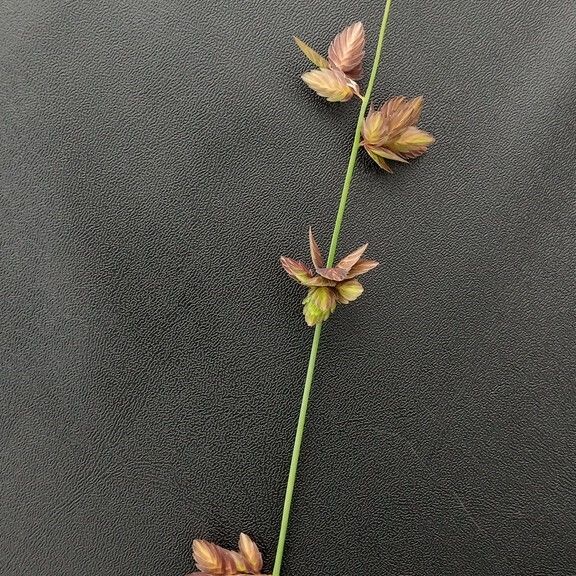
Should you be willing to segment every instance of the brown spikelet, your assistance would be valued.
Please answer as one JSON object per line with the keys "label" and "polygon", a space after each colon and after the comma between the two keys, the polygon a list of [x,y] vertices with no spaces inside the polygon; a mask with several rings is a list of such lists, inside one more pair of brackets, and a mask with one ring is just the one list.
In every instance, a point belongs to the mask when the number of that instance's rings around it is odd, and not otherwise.
{"label": "brown spikelet", "polygon": [[343,258],[337,263],[336,267],[343,270],[348,273],[351,268],[356,264],[366,250],[369,244],[365,244],[360,247],[349,254]]}
{"label": "brown spikelet", "polygon": [[374,109],[372,105],[371,106],[366,117],[363,121],[362,128],[362,135],[366,143],[373,145],[377,144],[379,140],[385,132],[386,128],[385,123],[386,122],[385,118],[381,112]]}
{"label": "brown spikelet", "polygon": [[282,255],[280,261],[281,265],[288,275],[298,283],[308,287],[319,286],[330,286],[334,285],[334,282],[321,276],[314,276],[312,271],[303,263]]}
{"label": "brown spikelet", "polygon": [[328,61],[312,48],[298,37],[294,36],[294,40],[297,45],[307,58],[315,65],[319,68],[329,68],[329,65]]}
{"label": "brown spikelet", "polygon": [[316,270],[318,274],[324,278],[337,282],[339,282],[345,279],[347,272],[348,271],[335,267],[331,268],[319,268]]}
{"label": "brown spikelet", "polygon": [[314,266],[316,269],[324,267],[324,261],[320,250],[315,240],[311,226],[309,229],[309,242],[311,258]]}
{"label": "brown spikelet", "polygon": [[402,96],[398,96],[390,99],[383,104],[382,105],[379,110],[380,114],[385,118],[392,117],[401,106],[405,102],[406,98]]}
{"label": "brown spikelet", "polygon": [[197,566],[200,571],[216,575],[225,574],[225,568],[226,564],[224,551],[217,546],[204,540],[193,540],[193,555]]}
{"label": "brown spikelet", "polygon": [[321,253],[310,227],[309,232],[310,251],[316,274],[302,263],[287,257],[281,257],[281,264],[289,276],[301,284],[308,287],[308,292],[303,301],[303,312],[306,322],[310,327],[326,320],[334,311],[337,304],[347,304],[358,298],[363,293],[363,287],[355,278],[378,266],[378,262],[371,260],[361,259],[368,245],[363,245],[346,256],[334,267],[326,268]]}
{"label": "brown spikelet", "polygon": [[197,567],[201,572],[214,576],[231,576],[247,573],[246,562],[239,553],[227,550],[210,542],[203,540],[194,540],[193,545],[193,554]]}
{"label": "brown spikelet", "polygon": [[257,546],[245,533],[241,533],[240,535],[238,547],[240,553],[244,559],[247,570],[250,574],[259,574],[262,569],[263,563],[262,556]]}
{"label": "brown spikelet", "polygon": [[423,105],[423,100],[421,96],[410,99],[400,96],[391,99],[384,103],[378,110],[370,109],[362,127],[362,144],[369,155],[381,168],[387,171],[392,171],[385,160],[392,160],[400,162],[406,162],[425,153],[430,145],[435,142],[434,136],[418,128],[414,125],[419,121]]}
{"label": "brown spikelet", "polygon": [[305,73],[301,76],[305,83],[320,96],[324,97],[330,102],[342,102],[350,100],[356,94],[360,92],[358,86],[354,81],[349,79],[340,70],[324,69],[317,69]]}
{"label": "brown spikelet", "polygon": [[330,268],[317,268],[316,270],[318,274],[325,278],[338,282],[345,280],[350,270],[359,260],[367,248],[368,244],[365,244],[360,247],[346,256],[335,265],[337,266]]}
{"label": "brown spikelet", "polygon": [[420,96],[412,99],[408,99],[404,97],[396,97],[385,103],[380,110],[383,119],[387,120],[387,127],[390,136],[393,136],[407,127],[415,124],[419,121],[423,104],[423,98]]}
{"label": "brown spikelet", "polygon": [[365,259],[361,259],[355,264],[351,268],[346,276],[346,279],[350,279],[354,278],[359,275],[363,274],[373,269],[379,265],[379,262],[373,260]]}
{"label": "brown spikelet", "polygon": [[392,173],[392,170],[388,164],[384,159],[384,158],[378,155],[373,151],[373,147],[365,144],[364,145],[365,150],[372,159],[379,167],[387,172]]}
{"label": "brown spikelet", "polygon": [[390,148],[406,158],[414,158],[421,155],[427,151],[428,147],[435,142],[435,138],[430,134],[413,126],[411,126],[400,132],[402,133],[390,143]]}
{"label": "brown spikelet", "polygon": [[312,277],[312,273],[306,265],[289,257],[281,256],[280,258],[280,262],[283,268],[289,276],[298,282],[304,285],[307,285],[308,280]]}
{"label": "brown spikelet", "polygon": [[391,150],[383,146],[379,147],[373,148],[373,153],[383,158],[400,162],[406,162],[408,161]]}
{"label": "brown spikelet", "polygon": [[328,59],[331,66],[337,68],[346,74],[350,78],[354,80],[360,79],[363,73],[362,64],[364,54],[365,36],[363,24],[360,22],[356,22],[339,33],[333,40],[329,48],[328,55]]}

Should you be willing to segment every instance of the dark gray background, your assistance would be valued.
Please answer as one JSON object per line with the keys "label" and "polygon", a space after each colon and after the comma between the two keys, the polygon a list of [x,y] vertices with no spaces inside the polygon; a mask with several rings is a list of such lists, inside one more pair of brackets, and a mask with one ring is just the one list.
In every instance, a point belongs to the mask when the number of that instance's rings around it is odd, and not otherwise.
{"label": "dark gray background", "polygon": [[[359,18],[366,24],[371,61],[384,1],[210,2],[165,0],[79,1],[4,0],[0,8],[0,343],[1,415],[0,434],[0,573],[4,576],[179,576],[192,569],[191,540],[202,536],[232,546],[242,529],[258,540],[271,571],[292,441],[311,336],[301,317],[302,288],[288,280],[278,266],[278,255],[306,256],[306,227],[312,223],[323,246],[328,243],[359,104],[330,105],[310,92],[298,78],[308,65],[290,39],[296,33],[323,51],[336,31]],[[576,4],[572,0],[394,1],[375,101],[397,94],[424,95],[427,102],[421,125],[439,138],[429,154],[387,176],[361,155],[342,235],[342,252],[369,240],[369,254],[383,265],[365,278],[366,293],[356,304],[341,308],[325,327],[285,559],[285,575],[528,576],[576,574],[576,394],[575,79]]]}

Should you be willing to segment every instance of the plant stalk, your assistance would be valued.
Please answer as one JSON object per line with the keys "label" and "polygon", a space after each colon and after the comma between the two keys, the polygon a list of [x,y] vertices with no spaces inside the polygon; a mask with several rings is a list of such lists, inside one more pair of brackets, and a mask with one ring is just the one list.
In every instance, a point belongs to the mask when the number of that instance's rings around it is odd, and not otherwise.
{"label": "plant stalk", "polygon": [[352,179],[358,151],[360,147],[361,131],[375,81],[380,61],[383,43],[391,4],[391,0],[387,0],[384,11],[379,34],[375,55],[371,72],[365,94],[363,98],[356,125],[355,134],[341,195],[337,214],[326,264],[327,267],[332,267],[334,263],[340,231],[344,215]]}
{"label": "plant stalk", "polygon": [[[313,379],[320,339],[322,323],[318,323],[315,328],[309,359],[291,460],[285,495],[281,524],[272,576],[280,576],[283,555],[286,538],[300,452],[304,431],[308,405]],[[326,266],[331,268],[334,262],[342,223],[352,180],[361,138],[361,129],[375,81],[378,69],[392,0],[387,0],[381,23],[375,55],[371,72],[365,94],[362,101],[356,125],[355,133],[332,235]]]}
{"label": "plant stalk", "polygon": [[274,567],[272,576],[279,576],[287,532],[292,499],[296,476],[297,469],[307,413],[308,402],[311,390],[317,355],[320,339],[322,323],[318,323],[315,327],[306,376],[300,410],[290,467],[285,496],[281,526],[279,536]]}

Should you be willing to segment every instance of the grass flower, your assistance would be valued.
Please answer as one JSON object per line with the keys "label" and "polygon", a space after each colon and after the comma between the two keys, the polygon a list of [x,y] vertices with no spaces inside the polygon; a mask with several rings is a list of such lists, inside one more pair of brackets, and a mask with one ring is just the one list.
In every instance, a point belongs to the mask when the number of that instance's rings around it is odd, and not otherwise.
{"label": "grass flower", "polygon": [[246,535],[246,534],[241,533],[239,540],[239,552],[231,551],[204,540],[197,539],[193,541],[193,555],[198,571],[187,576],[236,576],[247,574],[263,576],[260,574],[263,564],[262,557],[255,543]]}
{"label": "grass flower", "polygon": [[392,172],[386,160],[404,162],[422,155],[435,140],[432,135],[416,127],[420,117],[423,105],[422,96],[411,99],[403,97],[396,97],[387,101],[378,109],[371,108],[363,123],[361,144],[373,160],[384,170]]}
{"label": "grass flower", "polygon": [[303,313],[307,324],[312,327],[326,320],[334,311],[337,304],[347,304],[357,299],[364,291],[362,284],[356,278],[379,265],[377,261],[361,258],[369,244],[365,244],[349,254],[332,267],[325,267],[325,262],[310,227],[309,236],[310,254],[314,270],[299,261],[284,256],[280,258],[281,265],[290,277],[302,285],[308,287],[308,293],[303,302]]}
{"label": "grass flower", "polygon": [[362,63],[364,55],[365,35],[362,22],[356,22],[343,30],[333,39],[329,47],[327,60],[298,37],[294,37],[295,42],[306,56],[318,69],[307,72],[302,75],[304,82],[319,95],[331,102],[340,102],[349,100],[355,95],[362,98],[359,87],[356,81],[362,77],[363,72]]}

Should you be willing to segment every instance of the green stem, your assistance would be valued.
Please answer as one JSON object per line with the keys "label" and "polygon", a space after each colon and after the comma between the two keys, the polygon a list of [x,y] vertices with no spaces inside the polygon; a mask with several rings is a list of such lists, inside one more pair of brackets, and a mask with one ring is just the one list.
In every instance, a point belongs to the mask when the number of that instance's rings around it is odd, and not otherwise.
{"label": "green stem", "polygon": [[340,231],[344,215],[355,166],[358,151],[360,147],[361,133],[363,123],[375,81],[379,65],[386,28],[391,4],[391,0],[387,0],[385,7],[379,34],[374,60],[369,80],[359,113],[356,126],[355,133],[344,182],[328,255],[326,266],[331,267],[334,263]]}
{"label": "green stem", "polygon": [[[283,555],[286,538],[300,452],[304,431],[308,405],[313,379],[320,339],[322,323],[318,323],[315,328],[307,370],[296,433],[295,437],[285,495],[281,524],[272,576],[280,576]],[[333,265],[337,248],[339,236],[355,166],[361,138],[361,129],[377,74],[391,4],[391,0],[387,0],[383,15],[373,64],[369,80],[359,113],[353,142],[339,204],[326,265],[328,268]]]}
{"label": "green stem", "polygon": [[291,505],[300,451],[305,425],[308,403],[311,390],[318,348],[319,346],[322,323],[318,323],[315,328],[308,365],[301,404],[299,417],[293,449],[284,503],[282,519],[274,567],[273,572],[273,576],[279,576],[280,572],[289,519]]}

